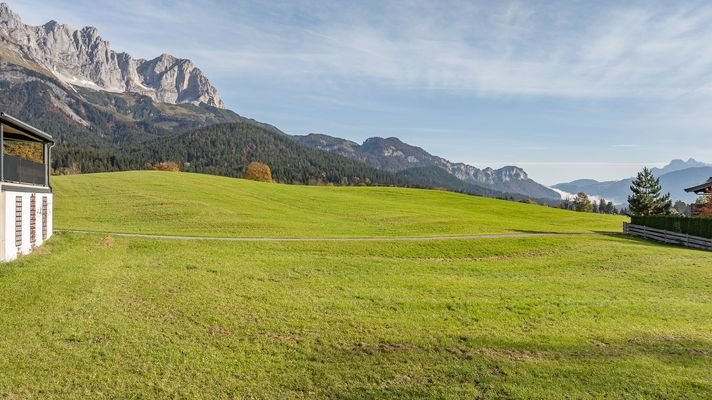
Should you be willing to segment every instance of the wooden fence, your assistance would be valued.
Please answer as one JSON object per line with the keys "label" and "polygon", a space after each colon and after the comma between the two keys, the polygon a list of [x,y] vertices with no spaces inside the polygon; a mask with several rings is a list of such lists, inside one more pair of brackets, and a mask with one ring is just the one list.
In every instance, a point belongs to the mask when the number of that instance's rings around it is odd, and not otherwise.
{"label": "wooden fence", "polygon": [[629,235],[641,237],[670,244],[677,244],[699,249],[712,251],[712,239],[708,239],[700,237],[647,227],[646,226],[624,223],[624,233]]}

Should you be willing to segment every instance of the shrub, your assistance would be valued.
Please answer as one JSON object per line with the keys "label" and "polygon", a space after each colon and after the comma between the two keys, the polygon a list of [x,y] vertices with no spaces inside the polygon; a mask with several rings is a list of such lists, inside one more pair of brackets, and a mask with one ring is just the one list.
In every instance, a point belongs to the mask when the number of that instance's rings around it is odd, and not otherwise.
{"label": "shrub", "polygon": [[246,170],[244,175],[244,179],[246,179],[263,182],[273,182],[272,176],[270,167],[266,164],[258,162],[251,162],[248,166]]}
{"label": "shrub", "polygon": [[152,167],[153,170],[162,171],[178,172],[180,171],[180,167],[179,166],[176,162],[170,161],[164,161],[164,162],[153,164]]}

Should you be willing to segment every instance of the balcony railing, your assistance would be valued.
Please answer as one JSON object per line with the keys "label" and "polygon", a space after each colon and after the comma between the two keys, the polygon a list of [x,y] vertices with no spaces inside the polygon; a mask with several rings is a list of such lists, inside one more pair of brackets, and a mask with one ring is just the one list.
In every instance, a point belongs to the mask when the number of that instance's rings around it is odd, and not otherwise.
{"label": "balcony railing", "polygon": [[47,186],[46,177],[46,168],[44,164],[25,159],[15,156],[7,154],[3,154],[3,181],[28,184]]}

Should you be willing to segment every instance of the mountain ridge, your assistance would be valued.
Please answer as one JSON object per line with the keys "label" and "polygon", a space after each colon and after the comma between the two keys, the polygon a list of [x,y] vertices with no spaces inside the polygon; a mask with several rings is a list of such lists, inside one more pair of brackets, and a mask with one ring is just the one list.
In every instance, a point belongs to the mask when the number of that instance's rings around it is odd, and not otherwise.
{"label": "mountain ridge", "polygon": [[[670,192],[673,200],[680,200],[690,203],[696,200],[696,195],[684,192],[685,188],[705,181],[712,176],[712,165],[691,158],[686,161],[678,159],[673,160],[664,167],[651,169],[654,175],[660,179],[663,192]],[[569,193],[583,192],[589,195],[602,197],[612,201],[619,205],[627,203],[627,197],[630,192],[630,186],[634,178],[630,177],[625,179],[610,181],[599,181],[591,179],[581,179],[569,182],[556,184],[551,187]]]}
{"label": "mountain ridge", "polygon": [[441,157],[433,155],[419,147],[408,144],[395,137],[370,137],[360,144],[353,141],[323,134],[312,133],[307,135],[297,135],[293,136],[297,141],[311,147],[336,153],[346,157],[359,160],[375,168],[395,173],[409,169],[436,166],[446,171],[453,176],[466,183],[501,192],[522,194],[535,198],[561,199],[558,193],[530,179],[524,170],[515,166],[507,166],[497,169],[488,168],[480,169],[464,163],[455,163]]}
{"label": "mountain ridge", "polygon": [[6,3],[0,3],[0,35],[5,46],[22,58],[39,66],[38,71],[43,70],[69,86],[76,87],[83,87],[117,93],[134,93],[148,96],[159,102],[178,104],[190,103],[196,105],[202,103],[219,108],[224,108],[224,104],[217,91],[200,69],[187,59],[181,59],[167,54],[163,54],[151,60],[136,59],[124,52],[115,52],[107,41],[103,40],[95,27],[87,26],[77,30],[53,20],[39,26],[24,25],[19,15],[15,14]]}

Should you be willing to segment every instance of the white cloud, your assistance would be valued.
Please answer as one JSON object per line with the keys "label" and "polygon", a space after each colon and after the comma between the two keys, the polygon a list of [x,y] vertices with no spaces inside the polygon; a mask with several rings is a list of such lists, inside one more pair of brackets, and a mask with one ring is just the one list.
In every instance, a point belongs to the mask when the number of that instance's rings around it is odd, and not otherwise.
{"label": "white cloud", "polygon": [[[681,6],[676,10],[638,8],[592,9],[589,15],[577,15],[575,9],[557,14],[554,7],[539,9],[517,3],[479,7],[463,7],[460,13],[453,13],[453,7],[434,8],[415,1],[404,7],[384,6],[386,23],[372,15],[380,10],[356,8],[334,13],[330,10],[314,10],[317,22],[307,27],[253,26],[241,43],[233,42],[221,49],[212,48],[201,51],[204,57],[223,61],[222,68],[238,73],[326,79],[335,77],[343,81],[365,79],[400,86],[501,96],[547,96],[596,98],[641,97],[675,98],[692,95],[709,96],[712,74],[712,7],[694,9]],[[560,21],[575,18],[579,21],[575,24]]]}
{"label": "white cloud", "polygon": [[[492,96],[547,96],[581,98],[676,98],[687,96],[710,97],[712,88],[712,5],[693,6],[688,4],[630,6],[561,2],[469,2],[390,1],[367,3],[323,3],[300,1],[268,3],[195,1],[165,2],[127,0],[121,3],[108,2],[89,7],[80,3],[75,11],[63,6],[51,6],[56,19],[65,18],[76,24],[84,22],[106,26],[101,33],[115,32],[123,24],[133,37],[115,36],[117,50],[138,51],[144,56],[172,49],[177,56],[192,58],[214,73],[271,77],[275,79],[351,83],[367,80],[389,85]],[[20,11],[45,7],[32,0],[16,2]],[[147,45],[135,38],[150,34],[152,45]]]}

